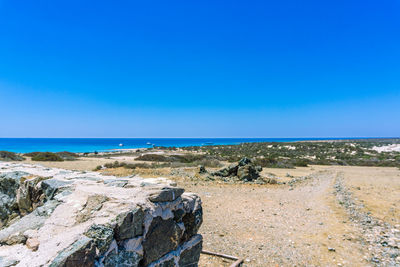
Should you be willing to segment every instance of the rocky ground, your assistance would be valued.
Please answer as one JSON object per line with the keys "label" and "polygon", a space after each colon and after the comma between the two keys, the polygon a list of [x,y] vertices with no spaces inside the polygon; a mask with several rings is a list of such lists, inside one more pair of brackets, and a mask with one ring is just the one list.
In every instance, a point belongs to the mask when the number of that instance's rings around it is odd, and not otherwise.
{"label": "rocky ground", "polygon": [[[189,191],[199,194],[203,202],[204,220],[199,232],[204,236],[203,247],[207,250],[245,258],[244,266],[400,266],[399,246],[400,214],[398,210],[398,204],[400,188],[400,170],[395,168],[322,166],[312,166],[293,169],[263,169],[260,176],[275,178],[279,184],[236,183],[229,180],[225,181],[218,179],[212,181],[204,179],[197,174],[199,168],[167,168],[150,170],[146,169],[133,171],[145,177],[164,176],[177,181],[178,185]],[[53,166],[75,169],[93,169],[99,161],[111,161],[116,159],[85,159],[84,161],[72,162],[48,163]],[[202,255],[199,266],[229,266],[233,261]],[[102,171],[123,176],[131,174],[132,170],[119,168]]]}
{"label": "rocky ground", "polygon": [[176,183],[163,178],[143,179],[137,176],[131,176],[120,179],[113,176],[104,176],[97,172],[75,171],[27,164],[0,162],[0,265],[5,267],[14,266],[28,267],[39,266],[64,267],[73,266],[96,266],[100,267],[125,266],[137,267],[142,266],[156,267],[165,266],[194,266],[198,262],[202,246],[202,236],[197,233],[202,221],[202,213],[201,200],[196,194],[184,193],[184,189],[176,187]]}

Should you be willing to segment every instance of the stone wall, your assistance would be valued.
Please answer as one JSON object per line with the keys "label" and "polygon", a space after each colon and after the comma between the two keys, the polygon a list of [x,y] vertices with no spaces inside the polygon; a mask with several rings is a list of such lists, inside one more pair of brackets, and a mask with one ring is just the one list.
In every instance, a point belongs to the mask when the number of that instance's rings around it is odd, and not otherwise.
{"label": "stone wall", "polygon": [[117,178],[112,176],[104,176],[94,172],[79,172],[32,165],[0,162],[0,266],[153,266],[197,266],[202,246],[202,236],[197,233],[202,221],[202,210],[200,198],[196,194],[186,193],[174,183],[163,178],[155,178],[145,179],[138,177]]}

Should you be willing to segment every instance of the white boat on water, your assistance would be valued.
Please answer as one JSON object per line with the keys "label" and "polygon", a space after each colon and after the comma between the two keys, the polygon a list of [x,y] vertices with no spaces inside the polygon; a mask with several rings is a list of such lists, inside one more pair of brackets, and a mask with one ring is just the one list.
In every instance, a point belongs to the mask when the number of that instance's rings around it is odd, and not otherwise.
{"label": "white boat on water", "polygon": [[124,146],[121,142],[119,145],[119,147],[123,147]]}
{"label": "white boat on water", "polygon": [[145,143],[148,145],[152,145],[153,144],[149,142]]}

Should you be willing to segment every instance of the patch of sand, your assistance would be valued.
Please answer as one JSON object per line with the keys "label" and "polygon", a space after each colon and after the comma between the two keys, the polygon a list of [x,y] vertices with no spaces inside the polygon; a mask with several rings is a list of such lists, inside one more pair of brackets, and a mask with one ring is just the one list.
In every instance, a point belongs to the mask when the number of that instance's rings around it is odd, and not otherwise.
{"label": "patch of sand", "polygon": [[374,146],[372,149],[381,153],[382,152],[400,152],[400,144],[390,144],[392,145],[380,146]]}

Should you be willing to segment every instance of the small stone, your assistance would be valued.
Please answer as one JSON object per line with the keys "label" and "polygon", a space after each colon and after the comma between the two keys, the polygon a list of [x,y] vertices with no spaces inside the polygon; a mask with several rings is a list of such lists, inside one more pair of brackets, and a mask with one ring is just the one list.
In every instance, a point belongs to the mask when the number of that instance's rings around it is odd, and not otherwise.
{"label": "small stone", "polygon": [[22,233],[18,232],[14,234],[9,236],[7,240],[4,242],[8,245],[13,245],[23,243],[25,243],[27,238]]}
{"label": "small stone", "polygon": [[40,244],[38,239],[34,238],[29,238],[26,242],[26,246],[33,251],[37,251],[39,247]]}
{"label": "small stone", "polygon": [[380,263],[380,260],[377,258],[376,257],[372,257],[371,260],[372,262],[376,263]]}

